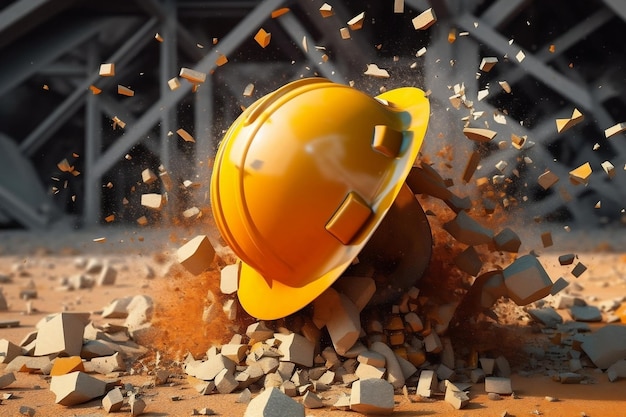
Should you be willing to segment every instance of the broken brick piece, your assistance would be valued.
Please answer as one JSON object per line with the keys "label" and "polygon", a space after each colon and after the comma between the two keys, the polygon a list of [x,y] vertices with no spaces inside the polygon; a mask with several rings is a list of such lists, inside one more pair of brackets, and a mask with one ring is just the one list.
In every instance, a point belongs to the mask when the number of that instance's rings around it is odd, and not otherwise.
{"label": "broken brick piece", "polygon": [[548,170],[539,176],[537,181],[540,186],[545,190],[547,190],[548,189],[559,181],[559,178],[555,174]]}
{"label": "broken brick piece", "polygon": [[72,372],[79,371],[85,371],[85,370],[81,356],[72,356],[68,357],[60,357],[55,359],[49,375],[54,376],[64,375]]}
{"label": "broken brick piece", "polygon": [[142,171],[142,181],[146,184],[150,184],[156,181],[158,177],[157,177],[151,169],[147,168]]}
{"label": "broken brick piece", "polygon": [[69,356],[79,356],[80,354],[83,342],[83,332],[89,318],[89,313],[75,313],[63,312],[55,315],[43,324],[38,330],[35,348],[34,355],[39,356],[57,353],[63,353]]}
{"label": "broken brick piece", "polygon": [[208,238],[206,235],[198,235],[192,239],[187,243],[177,250],[177,260],[190,272],[195,275],[198,275],[207,269],[213,262],[215,255],[215,251]]}
{"label": "broken brick piece", "polygon": [[305,417],[305,411],[304,406],[288,396],[277,388],[273,387],[267,389],[249,402],[243,417],[263,417],[273,415],[280,415],[298,417]]}
{"label": "broken brick piece", "polygon": [[53,376],[50,383],[50,389],[56,396],[55,402],[62,405],[69,406],[83,403],[104,395],[106,388],[105,382],[80,371],[77,371],[69,374],[58,376]]}
{"label": "broken brick piece", "polygon": [[481,61],[479,68],[481,71],[488,72],[495,66],[498,61],[497,57],[483,57]]}
{"label": "broken brick piece", "polygon": [[571,272],[576,278],[580,277],[587,269],[587,267],[585,265],[580,262],[578,262]]}
{"label": "broken brick piece", "polygon": [[517,253],[521,245],[521,241],[518,235],[514,231],[509,228],[505,228],[494,237],[494,243],[496,250],[514,253]]}
{"label": "broken brick piece", "polygon": [[416,31],[417,30],[425,30],[434,24],[437,20],[434,10],[431,8],[429,8],[411,20]]}
{"label": "broken brick piece", "polygon": [[524,255],[516,260],[503,271],[505,285],[508,291],[508,296],[518,305],[523,306],[547,296],[549,294],[553,284],[545,270],[535,256],[531,255]]}
{"label": "broken brick piece", "polygon": [[271,40],[271,33],[266,32],[263,28],[260,28],[254,37],[254,39],[262,48],[266,48],[269,44]]}
{"label": "broken brick piece", "polygon": [[481,157],[479,151],[473,151],[466,165],[463,173],[462,178],[465,183],[468,183],[471,179],[479,164]]}
{"label": "broken brick piece", "polygon": [[115,74],[115,64],[113,63],[104,63],[100,65],[99,74],[100,76],[107,77],[114,76]]}
{"label": "broken brick piece", "polygon": [[361,29],[363,25],[365,16],[365,12],[362,12],[357,15],[348,21],[347,24],[349,26],[350,30],[356,31]]}
{"label": "broken brick piece", "polygon": [[544,249],[545,248],[552,246],[553,244],[552,236],[550,232],[545,232],[541,234],[541,238]]}
{"label": "broken brick piece", "polygon": [[586,163],[571,171],[569,173],[570,182],[575,185],[584,184],[585,186],[588,182],[588,179],[592,172],[591,166],[589,162]]}
{"label": "broken brick piece", "polygon": [[481,143],[490,142],[497,134],[497,132],[488,129],[480,128],[472,128],[468,127],[463,129],[463,134],[469,139],[478,142],[483,142]]}
{"label": "broken brick piece", "polygon": [[331,5],[327,3],[324,3],[319,9],[320,13],[323,18],[326,18],[331,16],[334,15],[333,9]]}
{"label": "broken brick piece", "polygon": [[353,383],[350,395],[350,409],[359,413],[368,414],[392,414],[394,406],[394,387],[388,382],[381,379],[366,379],[356,381]]}
{"label": "broken brick piece", "polygon": [[477,245],[491,243],[493,238],[493,231],[482,226],[468,215],[465,211],[460,211],[454,219],[443,224],[443,228],[457,240],[468,245]]}
{"label": "broken brick piece", "polygon": [[179,76],[185,79],[194,84],[204,83],[206,79],[207,74],[202,72],[183,67],[180,71]]}
{"label": "broken brick piece", "polygon": [[434,392],[436,392],[438,384],[437,377],[434,371],[430,370],[422,370],[419,377],[417,387],[417,394],[421,396],[421,397],[430,398]]}
{"label": "broken brick piece", "polygon": [[610,137],[626,131],[626,122],[622,122],[614,125],[606,129],[605,130],[605,136],[606,138],[610,138]]}
{"label": "broken brick piece", "polygon": [[102,406],[104,410],[108,413],[115,412],[121,410],[123,403],[123,395],[120,388],[117,387],[107,393],[102,400]]}
{"label": "broken brick piece", "polygon": [[574,260],[575,260],[576,256],[575,254],[566,254],[559,256],[558,260],[561,266],[569,265],[573,264]]}
{"label": "broken brick piece", "polygon": [[479,274],[482,267],[482,262],[476,251],[473,246],[470,246],[461,253],[454,257],[453,261],[458,268],[464,272],[468,273],[469,275],[476,276]]}
{"label": "broken brick piece", "polygon": [[485,377],[485,391],[488,393],[494,393],[504,395],[511,395],[513,391],[512,390],[511,382],[510,378],[500,377]]}

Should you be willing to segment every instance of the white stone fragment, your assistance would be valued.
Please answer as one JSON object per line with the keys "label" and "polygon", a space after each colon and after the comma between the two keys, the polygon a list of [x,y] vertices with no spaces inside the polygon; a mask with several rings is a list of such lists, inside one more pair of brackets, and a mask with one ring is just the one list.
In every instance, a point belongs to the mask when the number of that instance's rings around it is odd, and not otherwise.
{"label": "white stone fragment", "polygon": [[313,366],[313,362],[315,345],[304,337],[298,334],[292,333],[288,335],[277,333],[273,337],[281,342],[278,348],[283,355],[280,361],[289,361],[302,366],[309,367]]}
{"label": "white stone fragment", "polygon": [[503,395],[509,395],[513,393],[512,389],[511,382],[510,378],[500,377],[485,377],[485,391],[488,393],[495,393]]}
{"label": "white stone fragment", "polygon": [[531,255],[524,255],[513,262],[513,263],[503,270],[504,282],[508,292],[508,296],[517,304],[522,306],[541,299],[549,294],[553,284],[545,270],[535,256]]}
{"label": "white stone fragment", "polygon": [[59,376],[53,376],[50,383],[50,389],[56,396],[55,403],[67,406],[69,406],[83,403],[104,395],[106,387],[106,383],[81,371],[78,371]]}
{"label": "white stone fragment", "polygon": [[83,342],[83,335],[84,329],[89,319],[89,313],[71,313],[66,312],[56,314],[40,326],[38,330],[34,355],[39,356],[57,353],[63,353],[69,356],[76,356],[80,355]]}
{"label": "white stone fragment", "polygon": [[257,417],[282,416],[305,417],[305,410],[303,405],[297,402],[276,388],[271,388],[267,389],[249,402],[243,417]]}
{"label": "white stone fragment", "polygon": [[434,392],[436,392],[438,384],[436,375],[434,371],[430,370],[422,370],[419,377],[417,387],[417,394],[421,396],[426,398],[430,398]]}
{"label": "white stone fragment", "polygon": [[389,414],[393,412],[394,406],[394,388],[389,382],[379,379],[367,379],[353,382],[350,397],[350,409],[357,412],[365,414]]}
{"label": "white stone fragment", "polygon": [[238,290],[239,273],[241,264],[238,261],[237,263],[228,265],[223,268],[220,273],[220,291],[224,294],[228,295],[233,294]]}

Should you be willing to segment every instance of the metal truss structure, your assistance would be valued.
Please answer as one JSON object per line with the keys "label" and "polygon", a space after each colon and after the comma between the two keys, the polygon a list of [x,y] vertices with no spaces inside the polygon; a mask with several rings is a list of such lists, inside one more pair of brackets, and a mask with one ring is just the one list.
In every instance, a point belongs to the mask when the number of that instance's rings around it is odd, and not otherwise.
{"label": "metal truss structure", "polygon": [[[174,207],[208,204],[207,190],[212,158],[221,135],[244,107],[286,82],[304,76],[322,76],[374,94],[385,88],[413,85],[429,91],[434,109],[424,152],[433,155],[447,144],[453,144],[455,157],[446,174],[457,180],[474,143],[462,137],[463,126],[489,127],[498,132],[498,140],[510,141],[511,134],[527,137],[534,146],[503,149],[481,146],[482,160],[476,176],[494,177],[498,161],[506,161],[507,193],[516,199],[529,217],[563,221],[583,227],[623,221],[626,202],[626,142],[622,134],[606,139],[603,130],[626,120],[625,47],[619,36],[626,28],[626,3],[619,0],[570,1],[508,0],[418,0],[367,2],[345,0],[332,2],[334,15],[324,19],[320,14],[321,0],[214,1],[210,0],[146,0],[94,2],[67,0],[16,0],[0,9],[0,206],[0,225],[7,227],[45,228],[52,224],[95,225],[111,214],[130,224],[146,212],[137,201],[141,192],[158,190],[161,185],[141,183],[141,170],[163,165],[178,185],[189,179],[197,187],[177,187],[168,194],[170,211],[150,215],[153,222],[177,213]],[[172,91],[167,84],[184,66],[209,74],[195,92],[189,82]],[[594,169],[587,185],[572,185],[568,179],[569,171],[588,161]],[[439,20],[426,31],[416,31],[410,20],[432,6]],[[559,135],[554,119],[570,117],[575,107],[584,114],[584,121]],[[360,12],[366,12],[362,30],[350,30],[350,39],[343,39],[338,31]],[[561,179],[547,192],[536,185],[538,176],[547,168]],[[382,79],[363,75],[368,63],[387,69],[391,77]],[[271,43],[263,49],[253,39],[260,27],[271,33]],[[497,57],[499,61],[491,72],[478,71],[482,57]],[[102,77],[97,73],[101,63],[116,63],[115,77]],[[456,109],[449,100],[456,85],[465,94],[465,102]],[[185,142],[173,132],[182,127],[193,135],[196,143]],[[117,95],[117,84],[133,88],[135,97]],[[617,174],[610,179],[600,164],[611,160]],[[56,164],[65,159],[75,168],[70,172],[60,172]],[[256,87],[251,98],[241,94],[250,82]],[[511,94],[501,90],[498,81],[509,82]],[[283,7],[290,11],[272,19],[271,13]],[[111,122],[115,116],[127,123],[123,129]],[[505,124],[496,123],[492,115],[504,116]],[[103,93],[94,96],[89,86],[97,86]],[[224,66],[216,65],[222,55],[229,60]],[[478,101],[480,90],[490,92]]]}

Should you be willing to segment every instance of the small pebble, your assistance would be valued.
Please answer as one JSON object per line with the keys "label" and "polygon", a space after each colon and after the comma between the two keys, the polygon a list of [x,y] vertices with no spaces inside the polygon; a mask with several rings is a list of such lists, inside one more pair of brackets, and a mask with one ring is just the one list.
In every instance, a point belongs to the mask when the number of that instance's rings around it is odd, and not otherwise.
{"label": "small pebble", "polygon": [[494,401],[498,401],[502,399],[502,398],[499,394],[495,393],[488,393],[487,397],[489,398],[487,399]]}
{"label": "small pebble", "polygon": [[558,400],[557,398],[549,396],[546,396],[545,399],[545,401],[550,402],[557,402]]}

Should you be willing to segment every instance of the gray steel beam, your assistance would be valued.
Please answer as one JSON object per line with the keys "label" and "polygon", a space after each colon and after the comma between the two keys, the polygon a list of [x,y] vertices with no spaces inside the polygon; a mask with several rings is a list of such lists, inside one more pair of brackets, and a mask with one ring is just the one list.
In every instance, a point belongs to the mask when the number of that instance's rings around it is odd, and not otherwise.
{"label": "gray steel beam", "polygon": [[[177,23],[177,10],[175,0],[163,0],[162,9],[166,13],[163,18],[161,27],[164,39],[160,46],[159,63],[160,70],[159,77],[160,98],[166,97],[170,92],[168,85],[168,80],[177,74],[175,65],[178,61],[177,52],[177,44],[179,44],[179,35],[181,32],[176,29],[182,26]],[[169,132],[176,132],[178,122],[176,110],[173,106],[168,108],[163,109],[160,125],[160,160],[167,170],[172,170],[173,161],[178,160],[178,155],[176,143],[176,136],[172,137],[168,136]],[[169,215],[174,215],[178,200],[178,187],[174,187],[168,194],[168,203],[163,211]],[[183,40],[182,44],[188,45],[189,42]]]}
{"label": "gray steel beam", "polygon": [[622,0],[604,0],[604,4],[612,10],[624,21],[626,22],[626,3]]}
{"label": "gray steel beam", "polygon": [[[20,150],[27,155],[31,156],[82,106],[84,97],[89,94],[89,86],[101,79],[96,69],[94,69],[90,76],[69,96],[19,144]],[[120,66],[129,61],[136,55],[141,52],[141,48],[148,42],[152,41],[151,31],[153,32],[157,22],[157,18],[152,18],[147,22],[123,45],[105,62],[113,62]],[[106,85],[111,82],[109,78],[101,81],[100,85]]]}
{"label": "gray steel beam", "polygon": [[[547,86],[568,99],[584,110],[593,110],[593,101],[590,94],[586,89],[571,81],[566,77],[554,70],[526,51],[524,60],[516,63]],[[458,25],[478,40],[503,55],[508,55],[514,61],[516,54],[522,49],[515,44],[510,45],[507,39],[483,22],[469,14],[465,14],[455,19]],[[473,26],[478,21],[478,27]]]}
{"label": "gray steel beam", "polygon": [[[565,52],[570,48],[590,34],[598,29],[609,21],[614,15],[611,11],[606,8],[602,8],[586,19],[581,21],[559,37],[539,48],[537,53],[534,54],[535,58],[544,63],[549,62]],[[506,80],[512,85],[521,79],[526,73],[523,68],[517,67],[503,75],[502,79]],[[555,52],[551,53],[548,48],[553,44],[555,47]]]}
{"label": "gray steel beam", "polygon": [[485,23],[490,25],[491,27],[498,28],[504,25],[520,13],[532,0],[496,0],[479,18]]}
{"label": "gray steel beam", "polygon": [[106,19],[74,19],[72,24],[61,27],[54,33],[47,34],[36,41],[28,44],[16,45],[13,49],[6,52],[2,59],[5,64],[9,62],[12,64],[0,66],[0,97],[42,69],[68,51],[77,47],[98,33],[106,23]]}
{"label": "gray steel beam", "polygon": [[[97,225],[101,219],[101,176],[95,174],[93,168],[100,154],[102,146],[102,128],[100,102],[99,97],[92,94],[88,94],[85,103],[85,159],[83,200],[84,204],[82,220],[84,225]],[[87,63],[88,68],[93,68],[99,61],[97,42],[93,40],[93,47],[88,48]]]}
{"label": "gray steel beam", "polygon": [[25,227],[30,229],[37,228],[43,228],[48,225],[48,218],[34,209],[0,184],[0,207],[4,213],[8,213],[10,217],[17,221]]}
{"label": "gray steel beam", "polygon": [[[168,37],[172,37],[175,36],[180,47],[189,57],[197,61],[203,58],[204,54],[202,52],[197,46],[197,41],[191,33],[183,26],[179,24],[174,24],[174,31],[168,31]],[[177,9],[180,5],[174,5],[177,7],[169,7],[156,0],[136,0],[137,4],[141,6],[145,10],[162,21],[164,25],[171,25],[172,21],[176,22],[177,17]],[[164,37],[164,42],[167,41],[167,37]]]}
{"label": "gray steel beam", "polygon": [[[162,116],[163,109],[171,108],[183,98],[191,89],[191,84],[183,83],[181,87],[162,98],[147,110],[135,126],[128,126],[124,135],[107,149],[95,166],[95,171],[101,176],[126,153],[129,148],[142,139],[143,135],[157,123]],[[196,70],[207,73],[216,69],[215,61],[220,53],[227,56],[236,49],[242,41],[253,35],[261,23],[270,16],[271,12],[281,6],[284,0],[266,0],[259,5],[232,29],[226,37],[218,44],[219,48],[208,54],[195,66]]]}
{"label": "gray steel beam", "polygon": [[[279,18],[278,21],[295,43],[308,59],[319,71],[321,75],[330,80],[340,83],[346,82],[341,76],[335,65],[329,60],[324,63],[322,57],[325,53],[314,46],[312,36],[306,30],[302,24],[291,13],[287,13]],[[306,51],[302,41],[306,37],[308,46]]]}
{"label": "gray steel beam", "polygon": [[20,0],[14,2],[2,10],[0,14],[0,33],[6,30],[10,26],[16,22],[26,17],[44,5],[51,3],[51,0]]}
{"label": "gray steel beam", "polygon": [[13,42],[22,35],[26,33],[43,21],[48,20],[53,16],[61,11],[76,0],[20,0],[14,2],[3,8],[0,12],[0,48]]}

